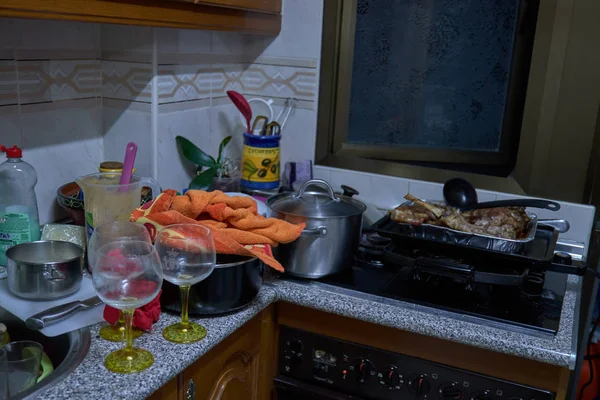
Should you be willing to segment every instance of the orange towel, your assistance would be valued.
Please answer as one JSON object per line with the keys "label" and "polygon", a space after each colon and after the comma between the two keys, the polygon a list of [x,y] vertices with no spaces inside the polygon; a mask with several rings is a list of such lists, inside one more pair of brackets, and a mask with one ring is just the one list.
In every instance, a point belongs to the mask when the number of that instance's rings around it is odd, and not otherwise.
{"label": "orange towel", "polygon": [[219,191],[207,192],[196,190],[188,190],[184,196],[177,196],[175,190],[166,190],[150,203],[134,210],[130,221],[145,225],[154,241],[157,231],[169,225],[184,223],[191,223],[200,224],[207,227],[211,230],[215,243],[217,253],[224,254],[253,255],[257,257],[276,270],[283,271],[282,265],[273,258],[271,246],[276,246],[280,243],[288,243],[298,238],[305,227],[305,223],[296,225],[274,218],[266,218],[257,214],[256,202],[252,198],[246,197],[230,197]]}

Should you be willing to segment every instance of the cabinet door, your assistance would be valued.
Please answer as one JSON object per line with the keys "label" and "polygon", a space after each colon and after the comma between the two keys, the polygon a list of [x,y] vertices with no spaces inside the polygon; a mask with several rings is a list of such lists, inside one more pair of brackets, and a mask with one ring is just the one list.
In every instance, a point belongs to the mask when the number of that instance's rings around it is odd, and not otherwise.
{"label": "cabinet door", "polygon": [[191,2],[191,3],[214,6],[247,10],[279,14],[281,11],[281,0],[176,0],[178,1]]}
{"label": "cabinet door", "polygon": [[242,327],[189,367],[183,373],[183,383],[184,399],[189,400],[262,400],[263,393],[268,393],[273,380],[271,365],[274,361],[273,354],[273,342],[267,346],[260,340],[263,332],[267,338],[274,326],[271,321],[272,309],[267,309]]}

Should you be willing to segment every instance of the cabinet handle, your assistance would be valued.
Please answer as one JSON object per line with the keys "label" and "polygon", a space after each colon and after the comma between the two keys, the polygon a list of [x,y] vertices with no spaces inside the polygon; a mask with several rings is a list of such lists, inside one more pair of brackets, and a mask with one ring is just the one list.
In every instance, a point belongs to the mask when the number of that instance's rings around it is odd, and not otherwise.
{"label": "cabinet handle", "polygon": [[193,379],[190,379],[186,393],[186,400],[195,400],[195,395],[196,387],[194,382]]}
{"label": "cabinet handle", "polygon": [[248,369],[253,357],[244,351],[234,353],[231,357],[225,364],[222,373],[213,387],[208,398],[211,400],[220,400],[228,384],[235,379],[245,383],[248,376]]}

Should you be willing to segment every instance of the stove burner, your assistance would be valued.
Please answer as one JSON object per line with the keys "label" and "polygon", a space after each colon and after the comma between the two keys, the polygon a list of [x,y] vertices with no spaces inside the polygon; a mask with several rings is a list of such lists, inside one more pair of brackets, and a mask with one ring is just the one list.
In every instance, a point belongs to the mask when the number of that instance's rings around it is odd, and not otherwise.
{"label": "stove burner", "polygon": [[391,243],[391,239],[383,237],[375,233],[363,232],[357,251],[354,258],[358,265],[369,268],[384,268],[385,250],[384,252],[385,247]]}

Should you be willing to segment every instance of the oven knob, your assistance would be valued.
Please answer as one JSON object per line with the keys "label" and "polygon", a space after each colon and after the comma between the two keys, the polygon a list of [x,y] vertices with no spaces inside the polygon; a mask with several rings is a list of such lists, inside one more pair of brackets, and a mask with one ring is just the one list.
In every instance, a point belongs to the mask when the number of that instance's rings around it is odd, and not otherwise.
{"label": "oven knob", "polygon": [[489,391],[484,391],[486,392],[479,392],[474,394],[471,398],[471,400],[492,400],[492,396]]}
{"label": "oven knob", "polygon": [[297,354],[302,352],[303,348],[303,343],[299,340],[293,340],[289,342],[288,346],[291,351]]}
{"label": "oven knob", "polygon": [[409,381],[408,386],[410,392],[418,398],[428,394],[430,390],[430,385],[428,381],[424,375],[419,375],[414,377]]}
{"label": "oven knob", "polygon": [[396,367],[390,367],[387,371],[383,373],[382,380],[379,382],[386,387],[391,390],[400,390],[403,382],[402,377],[397,371]]}
{"label": "oven knob", "polygon": [[441,386],[440,385],[439,394],[441,399],[446,399],[461,400],[462,398],[462,392],[456,383],[449,383]]}
{"label": "oven knob", "polygon": [[292,354],[290,357],[290,363],[292,367],[298,367],[302,362],[302,358],[295,354]]}
{"label": "oven knob", "polygon": [[362,359],[357,359],[355,363],[353,363],[353,369],[355,376],[357,382],[362,383],[366,381],[371,375],[374,370],[373,364],[369,361],[365,359],[361,358]]}

